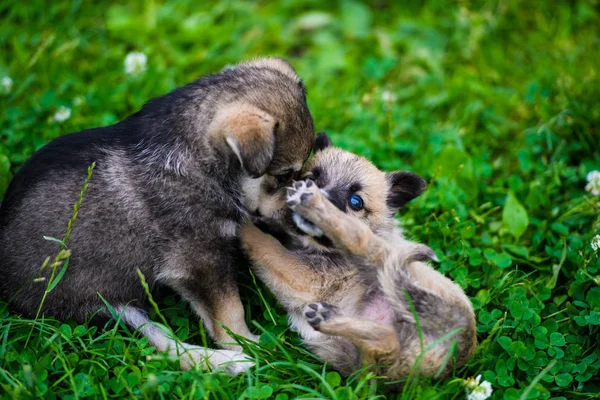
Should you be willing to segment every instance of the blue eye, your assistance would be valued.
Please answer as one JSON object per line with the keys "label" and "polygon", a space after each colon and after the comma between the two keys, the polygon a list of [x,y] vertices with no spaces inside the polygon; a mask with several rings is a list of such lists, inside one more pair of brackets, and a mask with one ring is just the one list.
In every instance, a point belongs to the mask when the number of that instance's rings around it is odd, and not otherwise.
{"label": "blue eye", "polygon": [[351,195],[348,201],[351,208],[357,211],[363,209],[364,205],[363,201],[361,197],[357,195]]}

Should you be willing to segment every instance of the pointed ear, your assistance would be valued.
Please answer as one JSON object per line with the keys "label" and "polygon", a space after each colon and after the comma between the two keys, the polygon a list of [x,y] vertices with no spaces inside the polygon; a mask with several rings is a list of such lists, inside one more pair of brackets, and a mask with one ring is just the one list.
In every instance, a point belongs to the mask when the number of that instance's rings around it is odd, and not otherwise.
{"label": "pointed ear", "polygon": [[273,159],[275,150],[275,131],[278,123],[271,115],[247,103],[232,103],[218,109],[212,121],[207,130],[211,142],[217,149],[238,159],[243,169],[245,169],[251,177],[257,178],[265,174]]}
{"label": "pointed ear", "polygon": [[395,171],[390,173],[386,173],[386,178],[389,184],[389,191],[387,199],[388,206],[395,212],[407,203],[417,197],[424,192],[427,187],[425,180],[417,174],[407,171]]}
{"label": "pointed ear", "polygon": [[324,132],[319,132],[316,137],[315,139],[314,146],[314,152],[317,152],[322,150],[333,145],[330,139],[326,133]]}

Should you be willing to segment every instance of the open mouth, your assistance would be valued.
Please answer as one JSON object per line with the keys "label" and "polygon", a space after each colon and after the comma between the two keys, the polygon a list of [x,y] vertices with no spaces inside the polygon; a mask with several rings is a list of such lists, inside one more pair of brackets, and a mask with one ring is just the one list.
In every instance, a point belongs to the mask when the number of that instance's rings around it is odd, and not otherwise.
{"label": "open mouth", "polygon": [[319,237],[323,236],[323,231],[312,223],[296,213],[293,213],[292,218],[297,227],[302,231],[310,236]]}

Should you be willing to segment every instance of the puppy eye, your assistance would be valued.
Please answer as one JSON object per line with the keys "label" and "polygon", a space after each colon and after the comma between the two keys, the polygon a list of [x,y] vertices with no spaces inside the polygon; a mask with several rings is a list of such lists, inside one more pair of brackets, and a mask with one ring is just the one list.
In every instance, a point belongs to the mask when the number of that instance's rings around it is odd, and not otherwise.
{"label": "puppy eye", "polygon": [[351,208],[357,211],[362,210],[364,206],[364,204],[363,199],[359,196],[354,194],[349,197],[348,201]]}

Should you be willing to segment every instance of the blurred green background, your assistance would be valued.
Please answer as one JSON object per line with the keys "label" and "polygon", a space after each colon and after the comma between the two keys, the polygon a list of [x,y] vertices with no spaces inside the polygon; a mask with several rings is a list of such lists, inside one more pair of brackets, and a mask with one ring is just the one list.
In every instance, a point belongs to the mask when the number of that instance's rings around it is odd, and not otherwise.
{"label": "blurred green background", "polygon": [[[0,0],[0,199],[13,173],[35,150],[64,133],[115,123],[138,109],[149,99],[232,63],[269,54],[289,59],[304,80],[317,130],[327,130],[335,144],[370,158],[382,169],[409,169],[427,178],[431,188],[401,214],[410,236],[432,245],[442,260],[438,268],[458,282],[471,297],[478,316],[480,349],[470,363],[447,381],[411,380],[399,398],[461,398],[466,395],[462,379],[480,374],[494,386],[493,398],[592,398],[599,392],[600,262],[590,243],[600,231],[600,198],[585,190],[587,173],[600,169],[600,50],[600,4],[597,0],[563,1],[359,1],[201,2],[23,2]],[[262,346],[249,349],[261,366],[246,376],[235,378],[195,371],[181,374],[174,363],[161,359],[147,360],[148,344],[110,324],[110,335],[90,326],[46,320],[29,321],[3,311],[0,315],[0,394],[4,397],[38,396],[51,398],[108,397],[221,398],[234,397],[286,399],[299,396],[353,398],[386,395],[385,385],[364,375],[344,380],[300,348],[296,335],[285,328],[285,316],[272,297],[249,276],[244,285],[249,317],[270,332],[262,335]],[[202,328],[178,300],[169,296],[160,304],[180,338],[202,344]],[[126,56],[132,52],[146,55],[135,71],[126,72]]]}

